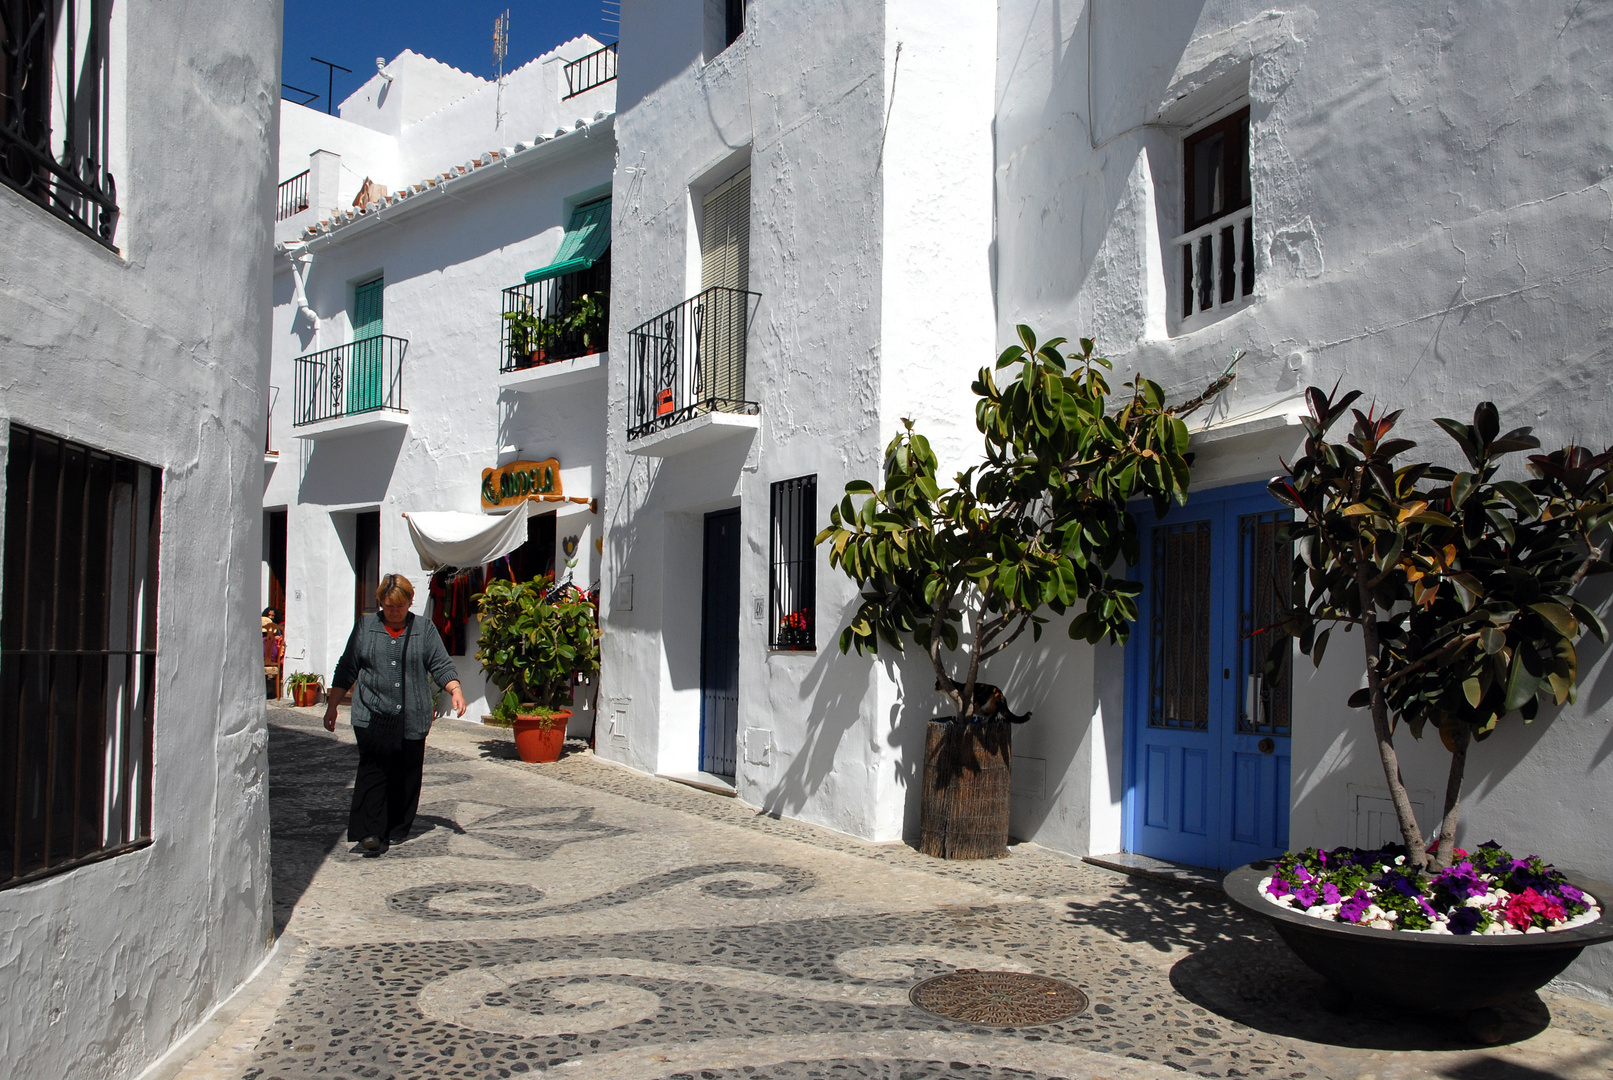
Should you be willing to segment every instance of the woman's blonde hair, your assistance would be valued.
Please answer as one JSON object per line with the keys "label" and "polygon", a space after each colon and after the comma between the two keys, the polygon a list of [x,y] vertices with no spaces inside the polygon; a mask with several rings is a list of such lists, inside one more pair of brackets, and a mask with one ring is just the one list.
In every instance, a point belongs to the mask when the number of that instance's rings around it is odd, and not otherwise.
{"label": "woman's blonde hair", "polygon": [[382,578],[376,593],[378,606],[384,606],[391,598],[400,597],[406,603],[412,603],[414,589],[409,579],[400,574],[387,574]]}

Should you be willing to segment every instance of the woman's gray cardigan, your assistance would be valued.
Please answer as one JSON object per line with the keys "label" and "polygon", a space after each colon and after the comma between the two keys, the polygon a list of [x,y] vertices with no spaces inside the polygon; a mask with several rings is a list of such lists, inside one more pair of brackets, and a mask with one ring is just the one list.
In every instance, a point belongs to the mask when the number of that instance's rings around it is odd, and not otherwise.
{"label": "woman's gray cardigan", "polygon": [[366,614],[356,623],[332,677],[332,688],[354,688],[350,720],[354,727],[369,727],[372,712],[395,713],[401,702],[404,716],[404,738],[424,739],[432,726],[437,691],[459,677],[435,625],[410,613],[405,633],[395,639],[389,634],[379,614]]}

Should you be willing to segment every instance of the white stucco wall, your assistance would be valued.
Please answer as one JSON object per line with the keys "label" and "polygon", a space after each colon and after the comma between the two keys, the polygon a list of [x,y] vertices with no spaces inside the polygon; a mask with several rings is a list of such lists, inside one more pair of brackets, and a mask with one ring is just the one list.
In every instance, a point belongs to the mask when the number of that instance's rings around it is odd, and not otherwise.
{"label": "white stucco wall", "polygon": [[265,258],[273,215],[281,5],[131,0],[115,9],[113,122],[125,149],[117,167],[121,253],[112,253],[3,187],[0,195],[0,422],[25,425],[162,467],[163,481],[151,846],[0,893],[0,1059],[9,1078],[131,1077],[160,1055],[251,974],[271,943],[267,781],[258,625],[259,492],[271,274]]}
{"label": "white stucco wall", "polygon": [[[1006,0],[999,4],[996,179],[1000,337],[1017,321],[1096,340],[1120,371],[1144,370],[1183,398],[1199,390],[1237,350],[1248,350],[1225,410],[1233,415],[1281,403],[1311,384],[1356,386],[1387,407],[1407,409],[1404,430],[1441,461],[1455,462],[1433,416],[1468,417],[1478,400],[1495,399],[1509,424],[1532,424],[1549,446],[1573,439],[1598,447],[1613,439],[1604,344],[1611,119],[1597,61],[1613,34],[1609,11],[1563,1],[1526,9],[1490,2],[1432,11],[1358,2],[1298,5],[1279,11],[1226,0],[1161,0],[1142,9],[1105,0],[1065,5]],[[1613,802],[1613,726],[1605,648],[1588,637],[1581,649],[1580,703],[1525,725],[1514,719],[1471,753],[1460,841],[1492,839],[1607,879],[1613,870],[1606,839]],[[1184,331],[1175,318],[1182,136],[1219,105],[1243,94],[1251,107],[1256,301],[1217,322]],[[1359,679],[1359,645],[1336,638],[1320,673],[1302,661],[1295,689],[1291,845],[1338,844],[1356,840],[1357,797],[1383,791],[1366,715],[1342,706]],[[1048,824],[1031,835],[1079,851],[1079,835],[1052,829],[1052,819],[1089,814],[1118,840],[1119,742],[1110,742],[1082,773],[1098,782],[1082,802],[1076,783],[1053,798]],[[1260,453],[1235,447],[1197,464],[1199,485],[1269,476],[1277,446]],[[1446,755],[1438,745],[1398,741],[1412,790],[1442,792]],[[1119,682],[1102,689],[1120,650],[1097,650],[1097,670],[1070,685],[1101,700],[1105,715],[1123,708]],[[1613,950],[1594,948],[1566,976],[1595,994],[1613,991]],[[1027,738],[1089,739],[1097,729]]]}
{"label": "white stucco wall", "polygon": [[[615,237],[613,355],[626,349],[625,331],[692,295],[699,285],[697,222],[702,194],[748,163],[751,169],[750,288],[761,296],[748,340],[747,397],[760,405],[760,430],[715,447],[658,459],[629,455],[627,365],[612,367],[605,561],[606,639],[602,722],[616,724],[597,752],[647,771],[686,773],[699,769],[701,542],[704,513],[734,505],[741,509],[742,545],[737,793],[747,803],[873,839],[895,839],[917,825],[908,809],[922,751],[923,718],[934,713],[933,673],[839,653],[835,645],[857,591],[818,551],[816,653],[767,652],[771,483],[815,473],[820,528],[848,479],[877,476],[885,444],[906,414],[941,432],[955,427],[974,369],[993,349],[990,279],[990,58],[990,9],[934,13],[924,4],[749,5],[747,31],[734,45],[714,54],[703,0],[624,4]],[[933,153],[938,129],[949,132],[945,165]]]}
{"label": "white stucco wall", "polygon": [[[481,470],[513,460],[560,459],[565,494],[598,497],[603,486],[605,389],[602,378],[529,393],[499,388],[502,291],[552,259],[576,202],[609,193],[614,152],[613,119],[591,120],[613,104],[614,82],[573,99],[543,103],[530,91],[526,111],[510,107],[501,132],[492,124],[491,101],[479,88],[452,100],[388,143],[408,146],[406,174],[416,181],[562,125],[569,132],[323,234],[300,248],[308,258],[307,299],[322,322],[317,336],[296,309],[291,265],[282,253],[275,256],[273,384],[278,388],[273,437],[279,461],[265,465],[262,506],[287,512],[287,668],[330,676],[353,624],[355,514],[380,510],[382,573],[402,572],[416,584],[415,612],[426,612],[428,578],[409,539],[403,512],[445,510],[479,513]],[[295,358],[350,341],[352,286],[384,274],[384,333],[408,340],[401,387],[409,427],[314,441],[296,439],[293,395]],[[565,572],[559,540],[579,537],[574,581],[586,588],[597,576],[598,514],[579,512],[558,519],[556,571]],[[467,632],[467,656],[456,658],[473,722],[488,710],[485,679],[474,660],[476,623]],[[397,69],[393,86],[407,93],[416,68],[436,69],[410,62]],[[362,139],[343,165],[367,174]],[[537,83],[541,70],[536,62],[510,78]],[[579,709],[572,729],[586,731],[593,714]],[[282,157],[309,151],[282,138]],[[587,39],[579,39],[565,56],[587,52]],[[468,145],[466,132],[483,132],[487,141]]]}

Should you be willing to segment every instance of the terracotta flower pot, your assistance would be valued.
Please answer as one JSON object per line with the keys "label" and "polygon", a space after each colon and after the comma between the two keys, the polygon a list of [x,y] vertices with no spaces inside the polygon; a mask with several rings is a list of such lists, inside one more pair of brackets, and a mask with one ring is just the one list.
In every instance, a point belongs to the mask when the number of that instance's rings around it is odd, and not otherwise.
{"label": "terracotta flower pot", "polygon": [[514,740],[519,757],[524,763],[550,763],[558,761],[564,745],[566,728],[573,713],[568,709],[560,709],[551,717],[546,718],[528,714],[517,714],[513,726]]}
{"label": "terracotta flower pot", "polygon": [[296,688],[294,695],[295,704],[300,707],[308,707],[317,705],[320,688],[319,684],[303,684]]}

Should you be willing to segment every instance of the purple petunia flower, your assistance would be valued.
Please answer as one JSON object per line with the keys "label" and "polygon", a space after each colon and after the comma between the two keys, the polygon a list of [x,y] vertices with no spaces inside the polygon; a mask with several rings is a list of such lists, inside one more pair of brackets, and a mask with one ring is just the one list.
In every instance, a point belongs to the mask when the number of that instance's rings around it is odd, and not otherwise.
{"label": "purple petunia flower", "polygon": [[1367,909],[1371,906],[1370,898],[1364,889],[1357,889],[1353,895],[1341,903],[1339,911],[1340,920],[1352,923],[1359,923]]}
{"label": "purple petunia flower", "polygon": [[1289,895],[1293,892],[1292,885],[1281,878],[1275,877],[1267,884],[1266,891],[1269,896],[1279,898]]}
{"label": "purple petunia flower", "polygon": [[1308,869],[1301,865],[1295,867],[1295,875],[1299,882],[1303,884],[1309,884],[1314,880]]}
{"label": "purple petunia flower", "polygon": [[1572,903],[1582,903],[1584,898],[1583,892],[1573,885],[1563,882],[1557,886],[1557,890],[1563,900]]}
{"label": "purple petunia flower", "polygon": [[1324,903],[1329,904],[1335,904],[1340,902],[1340,893],[1336,885],[1330,882],[1323,884],[1322,891],[1322,898]]}
{"label": "purple petunia flower", "polygon": [[1465,906],[1461,906],[1454,909],[1448,917],[1448,926],[1452,933],[1458,935],[1465,935],[1472,934],[1477,928],[1481,915],[1478,909]]}
{"label": "purple petunia flower", "polygon": [[1304,884],[1295,889],[1294,894],[1296,902],[1303,908],[1307,909],[1316,905],[1319,897],[1315,888],[1308,884]]}
{"label": "purple petunia flower", "polygon": [[1428,919],[1432,922],[1436,917],[1437,913],[1430,903],[1422,897],[1416,897],[1417,902]]}

